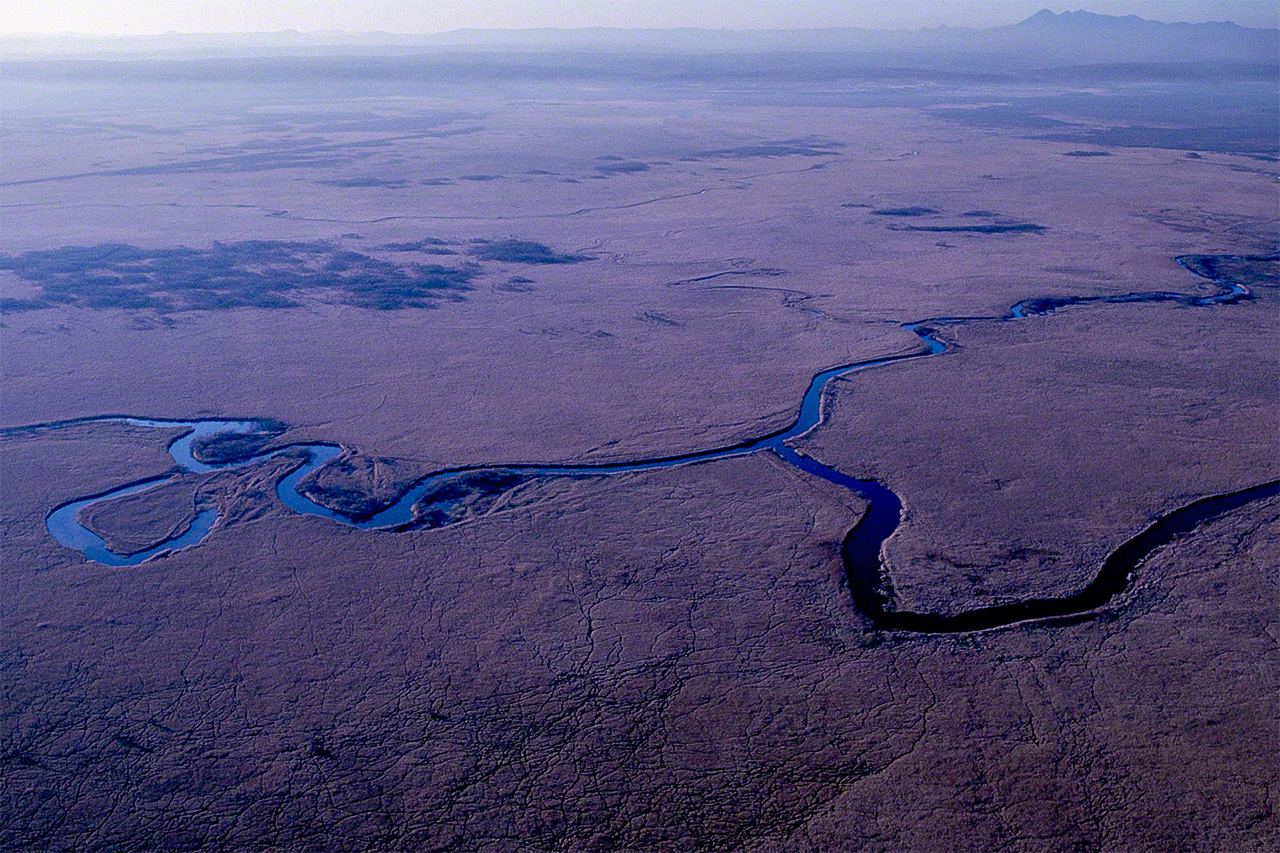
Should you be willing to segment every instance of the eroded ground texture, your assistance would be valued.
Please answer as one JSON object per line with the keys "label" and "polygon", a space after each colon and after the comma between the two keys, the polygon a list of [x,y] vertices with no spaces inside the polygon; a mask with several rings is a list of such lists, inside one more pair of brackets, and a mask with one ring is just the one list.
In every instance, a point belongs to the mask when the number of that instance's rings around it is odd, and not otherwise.
{"label": "eroded ground texture", "polygon": [[950,352],[855,373],[830,385],[823,424],[796,447],[847,474],[881,479],[907,507],[884,561],[902,607],[941,613],[1078,589],[1113,549],[1161,515],[1197,499],[1277,480],[1277,304],[1273,262],[1277,231],[1275,162],[1231,153],[1114,147],[1106,157],[1062,156],[1080,147],[905,109],[739,105],[705,100],[418,98],[226,103],[196,111],[103,105],[89,120],[5,118],[0,273],[3,302],[0,464],[0,846],[7,850],[1270,850],[1280,846],[1280,502],[1254,501],[1153,553],[1120,599],[1079,621],[943,636],[872,630],[851,602],[839,548],[865,508],[855,495],[763,453],[660,470],[531,481],[471,505],[462,524],[379,533],[290,512],[274,495],[294,456],[175,481],[153,500],[100,503],[82,519],[122,552],[149,546],[210,505],[220,518],[203,544],[128,568],[101,567],[50,539],[44,519],[57,505],[170,471],[169,431],[74,419],[113,415],[270,418],[286,429],[255,444],[328,441],[348,450],[306,488],[353,514],[370,514],[429,471],[479,464],[617,462],[728,446],[789,425],[812,374],[834,365],[924,348],[900,323],[931,318],[1002,317],[1022,299],[1215,292],[1175,257],[1214,254],[1253,297],[1226,305],[1086,302],[1024,319],[934,323]]}

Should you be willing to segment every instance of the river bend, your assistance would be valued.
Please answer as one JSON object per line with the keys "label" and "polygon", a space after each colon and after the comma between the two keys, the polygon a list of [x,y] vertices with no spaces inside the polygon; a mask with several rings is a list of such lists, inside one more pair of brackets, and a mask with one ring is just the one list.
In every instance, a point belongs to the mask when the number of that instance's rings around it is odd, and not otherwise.
{"label": "river bend", "polygon": [[796,419],[789,427],[726,447],[626,462],[570,465],[484,465],[438,471],[418,481],[389,506],[367,518],[355,519],[317,504],[297,490],[301,480],[343,452],[338,444],[292,443],[219,465],[202,462],[193,452],[193,442],[225,434],[252,433],[263,429],[267,422],[255,419],[170,420],[120,416],[80,419],[75,422],[117,422],[136,426],[185,430],[168,447],[179,473],[132,482],[108,492],[73,500],[54,509],[46,518],[48,531],[61,545],[80,551],[89,560],[111,566],[135,566],[162,553],[196,546],[210,534],[217,520],[216,508],[200,507],[188,528],[173,538],[138,553],[117,555],[99,536],[78,522],[79,512],[94,503],[140,494],[172,481],[180,472],[207,473],[243,467],[284,455],[303,456],[302,461],[277,483],[278,498],[292,510],[369,530],[402,530],[419,524],[424,496],[441,492],[441,483],[478,472],[509,472],[520,479],[594,476],[653,470],[768,451],[806,473],[852,491],[867,502],[867,510],[843,542],[842,556],[853,603],[874,629],[920,633],[953,633],[984,630],[1025,623],[1057,624],[1087,618],[1127,590],[1137,565],[1152,551],[1201,524],[1248,504],[1280,494],[1280,480],[1200,500],[1167,514],[1110,553],[1094,579],[1078,592],[1055,598],[1036,598],[945,615],[898,610],[882,554],[884,543],[899,527],[903,506],[899,496],[876,480],[850,477],[793,448],[790,443],[821,424],[823,391],[835,377],[888,364],[945,354],[950,348],[937,329],[975,322],[1009,322],[1070,306],[1093,303],[1174,302],[1190,306],[1226,305],[1253,298],[1245,286],[1212,278],[1214,256],[1183,256],[1177,260],[1191,272],[1216,284],[1217,292],[1203,297],[1164,291],[1145,291],[1105,297],[1037,297],[1020,301],[1002,316],[940,317],[902,324],[924,344],[916,351],[837,365],[814,376],[804,393]]}

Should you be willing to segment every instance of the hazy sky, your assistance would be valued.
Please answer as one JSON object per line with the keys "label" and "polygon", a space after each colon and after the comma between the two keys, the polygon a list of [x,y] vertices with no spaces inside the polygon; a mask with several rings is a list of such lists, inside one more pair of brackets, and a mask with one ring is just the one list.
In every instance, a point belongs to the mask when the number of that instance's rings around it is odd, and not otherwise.
{"label": "hazy sky", "polygon": [[990,26],[1015,22],[1045,7],[1057,12],[1078,8],[1106,14],[1132,14],[1163,21],[1232,20],[1248,26],[1276,26],[1280,8],[1276,0],[1075,0],[1066,4],[1041,0],[376,0],[79,0],[0,0],[0,33],[76,32],[97,35],[298,30],[386,31],[404,33],[430,33],[465,27],[500,28],[609,26],[614,27],[798,28],[844,26],[880,28],[915,28],[937,26]]}

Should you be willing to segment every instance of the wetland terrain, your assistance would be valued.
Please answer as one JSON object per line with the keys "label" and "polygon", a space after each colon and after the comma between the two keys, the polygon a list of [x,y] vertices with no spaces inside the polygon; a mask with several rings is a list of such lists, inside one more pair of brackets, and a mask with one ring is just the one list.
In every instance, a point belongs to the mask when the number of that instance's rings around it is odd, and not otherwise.
{"label": "wetland terrain", "polygon": [[[0,590],[0,846],[7,850],[1271,850],[1280,840],[1280,353],[1280,169],[1271,139],[1219,101],[1219,80],[1116,78],[1116,68],[974,80],[790,77],[758,57],[695,73],[665,53],[626,77],[604,74],[588,51],[569,60],[507,56],[519,74],[415,60],[240,59],[176,64],[8,63],[0,195]],[[1274,72],[1232,68],[1246,107]],[[1197,119],[1173,106],[1218,105]]]}

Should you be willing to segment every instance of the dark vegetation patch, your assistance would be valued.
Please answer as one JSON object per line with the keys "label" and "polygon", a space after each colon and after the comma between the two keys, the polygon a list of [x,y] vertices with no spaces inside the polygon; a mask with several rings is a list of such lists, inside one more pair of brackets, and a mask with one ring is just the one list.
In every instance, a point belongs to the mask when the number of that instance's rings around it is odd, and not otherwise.
{"label": "dark vegetation patch", "polygon": [[647,163],[636,161],[626,161],[622,162],[612,162],[601,165],[595,167],[596,170],[606,175],[617,174],[635,173],[648,171],[650,167]]}
{"label": "dark vegetation patch", "polygon": [[337,247],[329,242],[246,241],[214,244],[209,248],[174,247],[146,249],[124,244],[104,244],[31,251],[16,255],[0,254],[0,268],[39,288],[39,297],[28,299],[0,299],[0,311],[8,312],[58,306],[104,309],[127,309],[166,312],[242,308],[288,308],[300,306],[300,297],[306,294],[367,308],[390,309],[432,306],[442,298],[457,299],[481,269],[473,263],[458,267],[395,263]]}
{"label": "dark vegetation patch", "polygon": [[451,185],[454,183],[452,179],[446,178],[433,178],[429,179],[420,180],[420,184],[426,186],[442,186]]}
{"label": "dark vegetation patch", "polygon": [[506,239],[497,241],[475,240],[467,253],[482,260],[538,264],[562,264],[593,260],[592,256],[580,254],[560,253],[541,243],[514,239]]}
{"label": "dark vegetation patch", "polygon": [[937,225],[933,226],[917,225],[909,225],[893,226],[894,230],[942,233],[976,233],[985,234],[1008,233],[1026,233],[1037,232],[1045,230],[1045,226],[1028,223],[994,223],[978,225]]}
{"label": "dark vegetation patch", "polygon": [[681,322],[656,311],[646,311],[636,315],[637,319],[648,322],[677,328],[684,326]]}
{"label": "dark vegetation patch", "polygon": [[967,124],[982,127],[1009,128],[1028,130],[1052,130],[1069,127],[1070,123],[1040,115],[1038,111],[1040,103],[1030,103],[1002,104],[970,107],[936,108],[930,111],[932,115],[942,118],[957,120]]}
{"label": "dark vegetation patch", "polygon": [[531,170],[526,170],[523,174],[535,176],[554,176],[559,174],[552,171],[541,169],[533,169]]}
{"label": "dark vegetation patch", "polygon": [[412,466],[391,458],[365,456],[354,453],[345,453],[305,477],[298,487],[299,492],[313,502],[357,521],[365,520],[392,505],[420,477],[420,472]]}
{"label": "dark vegetation patch", "polygon": [[847,203],[843,203],[839,206],[843,208],[854,209],[860,209],[871,208],[873,205],[866,203],[856,203],[851,202]]}
{"label": "dark vegetation patch", "polygon": [[962,216],[980,218],[993,218],[999,215],[996,212],[983,209],[975,209],[963,213]]}
{"label": "dark vegetation patch", "polygon": [[320,181],[319,183],[326,185],[345,188],[377,188],[400,189],[410,186],[410,181],[403,179],[384,179],[372,177],[359,177],[355,178]]}
{"label": "dark vegetation patch", "polygon": [[423,238],[415,241],[386,243],[378,246],[379,249],[396,252],[415,252],[423,254],[442,255],[456,255],[456,251],[448,248],[446,241],[434,238]]}
{"label": "dark vegetation patch", "polygon": [[1111,153],[1107,151],[1091,150],[1072,150],[1063,152],[1063,156],[1082,158],[1099,157],[1104,157],[1111,156]]}
{"label": "dark vegetation patch", "polygon": [[616,155],[601,155],[594,159],[599,161],[612,162],[623,162],[626,158]]}
{"label": "dark vegetation patch", "polygon": [[460,180],[476,182],[486,182],[500,179],[504,176],[495,174],[469,174],[460,176]]}
{"label": "dark vegetation patch", "polygon": [[1200,276],[1227,284],[1246,287],[1255,286],[1280,286],[1280,253],[1241,256],[1229,255],[1197,255],[1183,256],[1180,260],[1189,270]]}
{"label": "dark vegetation patch", "polygon": [[441,478],[423,493],[413,507],[415,522],[429,528],[442,527],[487,512],[502,494],[521,484],[525,478],[517,472],[500,469],[492,469],[463,473]]}
{"label": "dark vegetation patch", "polygon": [[908,207],[886,208],[871,210],[872,214],[880,216],[903,217],[912,217],[929,215],[937,212],[934,208],[918,206],[906,206]]}
{"label": "dark vegetation patch", "polygon": [[266,450],[273,440],[285,431],[287,425],[274,421],[264,421],[258,430],[248,433],[223,433],[195,440],[191,444],[192,457],[205,464],[212,465],[226,464],[257,455]]}
{"label": "dark vegetation patch", "polygon": [[844,143],[813,137],[770,141],[746,145],[702,151],[695,154],[696,158],[713,159],[719,158],[738,159],[757,157],[808,156],[831,156],[840,154]]}
{"label": "dark vegetation patch", "polygon": [[386,262],[368,259],[375,268],[373,274],[365,274],[359,269],[354,270],[352,277],[342,282],[342,301],[357,307],[385,310],[433,307],[440,298],[455,300],[461,299],[460,293],[471,289],[469,282],[482,272],[477,265],[469,264],[462,267],[449,267],[431,264],[414,264],[402,269]]}
{"label": "dark vegetation patch", "polygon": [[1028,315],[1041,315],[1050,313],[1060,308],[1074,305],[1085,304],[1096,300],[1090,297],[1056,297],[1049,296],[1027,299],[1020,303],[1023,312]]}
{"label": "dark vegetation patch", "polygon": [[534,280],[521,276],[513,276],[507,280],[507,282],[495,285],[494,289],[502,292],[519,293],[534,292],[536,289]]}

